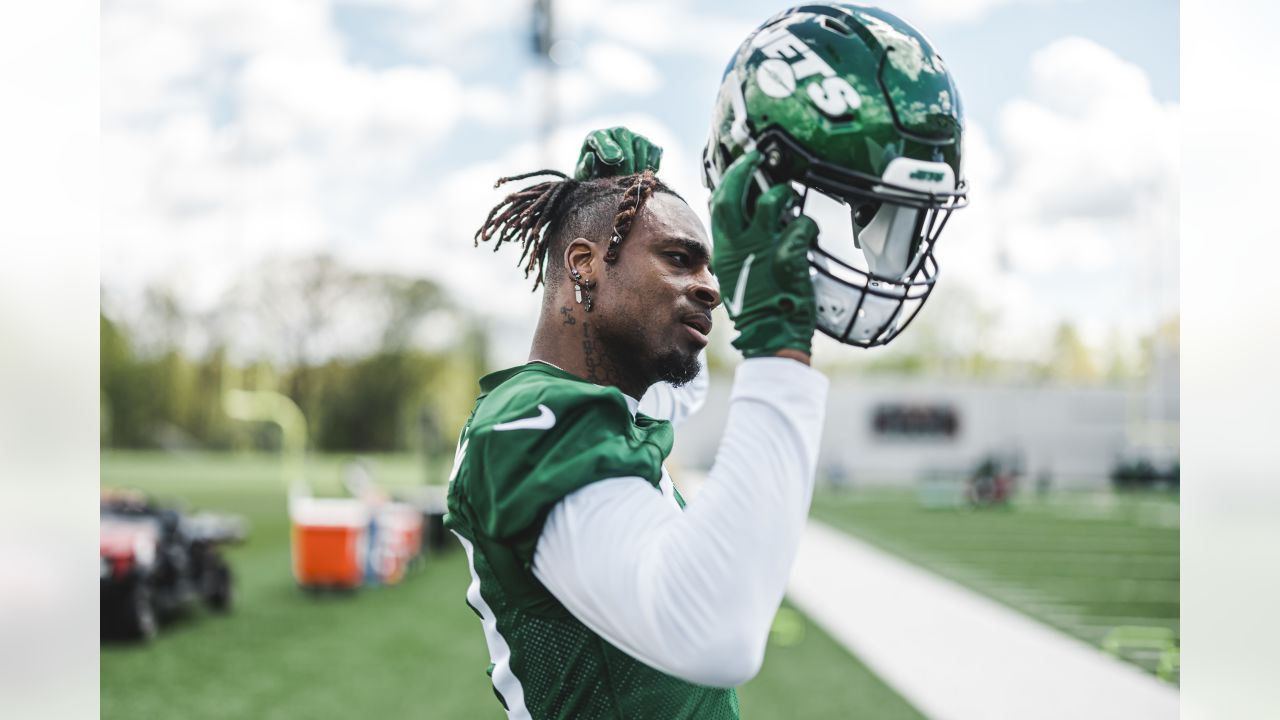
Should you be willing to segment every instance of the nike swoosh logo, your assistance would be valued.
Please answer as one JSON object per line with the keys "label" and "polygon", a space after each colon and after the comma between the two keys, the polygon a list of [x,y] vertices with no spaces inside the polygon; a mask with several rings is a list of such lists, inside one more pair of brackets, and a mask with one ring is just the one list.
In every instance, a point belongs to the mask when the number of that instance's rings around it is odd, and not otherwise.
{"label": "nike swoosh logo", "polygon": [[555,424],[556,420],[554,413],[545,404],[541,404],[537,407],[541,413],[537,416],[511,421],[493,426],[493,431],[505,431],[523,429],[544,430],[552,428]]}
{"label": "nike swoosh logo", "polygon": [[455,458],[448,482],[451,485],[456,478],[461,466],[463,457],[464,457],[469,444],[469,438],[462,441],[455,454]]}
{"label": "nike swoosh logo", "polygon": [[752,263],[754,259],[754,253],[748,255],[740,271],[735,288],[734,297],[730,300],[725,300],[724,304],[731,317],[735,317],[739,314],[741,310],[750,269]]}

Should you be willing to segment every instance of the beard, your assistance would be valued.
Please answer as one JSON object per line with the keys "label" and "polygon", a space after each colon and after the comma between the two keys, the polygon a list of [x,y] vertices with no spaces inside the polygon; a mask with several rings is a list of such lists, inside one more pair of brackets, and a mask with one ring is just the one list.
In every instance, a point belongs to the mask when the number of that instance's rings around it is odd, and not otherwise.
{"label": "beard", "polygon": [[667,382],[678,388],[692,381],[702,369],[697,352],[689,352],[676,347],[669,347],[664,350],[655,350],[659,340],[645,335],[645,324],[629,319],[618,326],[605,324],[593,325],[609,358],[610,364],[626,384],[646,388],[657,382]]}
{"label": "beard", "polygon": [[697,354],[684,353],[678,350],[672,350],[657,358],[659,380],[669,383],[675,387],[680,387],[694,380],[702,368]]}

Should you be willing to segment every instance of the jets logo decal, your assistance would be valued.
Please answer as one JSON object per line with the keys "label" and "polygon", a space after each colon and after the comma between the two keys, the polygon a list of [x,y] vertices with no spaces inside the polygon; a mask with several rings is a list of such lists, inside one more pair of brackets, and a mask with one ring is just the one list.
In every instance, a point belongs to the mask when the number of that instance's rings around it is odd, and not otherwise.
{"label": "jets logo decal", "polygon": [[839,117],[857,110],[861,104],[861,95],[843,78],[838,76],[830,66],[801,40],[782,26],[773,31],[758,34],[752,43],[767,58],[757,68],[755,76],[757,85],[767,95],[777,98],[787,97],[795,90],[800,82],[811,77],[816,79],[806,85],[806,93],[819,111],[830,117]]}
{"label": "jets logo decal", "polygon": [[796,80],[794,72],[789,63],[781,59],[774,58],[763,61],[757,68],[755,78],[758,86],[766,95],[776,98],[788,97],[796,90]]}
{"label": "jets logo decal", "polygon": [[914,170],[909,176],[910,179],[937,183],[941,182],[945,179],[945,175],[940,172],[925,170]]}
{"label": "jets logo decal", "polygon": [[540,404],[538,408],[541,413],[537,416],[515,420],[493,426],[493,431],[507,431],[523,429],[544,430],[554,427],[556,420],[555,416],[551,409],[544,404]]}

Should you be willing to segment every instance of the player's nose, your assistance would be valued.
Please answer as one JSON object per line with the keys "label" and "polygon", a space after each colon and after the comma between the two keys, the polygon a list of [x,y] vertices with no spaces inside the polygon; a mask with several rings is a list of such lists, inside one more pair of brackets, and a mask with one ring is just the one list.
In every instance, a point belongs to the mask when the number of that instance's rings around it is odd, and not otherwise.
{"label": "player's nose", "polygon": [[697,278],[690,293],[695,300],[709,310],[713,309],[721,303],[721,298],[718,280],[708,270],[704,269]]}

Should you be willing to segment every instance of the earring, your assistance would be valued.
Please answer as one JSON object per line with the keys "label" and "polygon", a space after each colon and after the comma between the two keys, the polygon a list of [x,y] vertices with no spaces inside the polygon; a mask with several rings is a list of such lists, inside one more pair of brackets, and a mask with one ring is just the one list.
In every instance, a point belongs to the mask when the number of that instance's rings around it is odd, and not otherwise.
{"label": "earring", "polygon": [[615,229],[610,239],[605,257],[606,262],[616,262],[618,251],[622,238]]}
{"label": "earring", "polygon": [[584,312],[591,312],[593,304],[592,299],[586,291],[594,287],[594,281],[585,281],[582,277],[579,271],[571,266],[570,273],[573,278],[575,286],[575,299],[578,304],[585,304]]}

